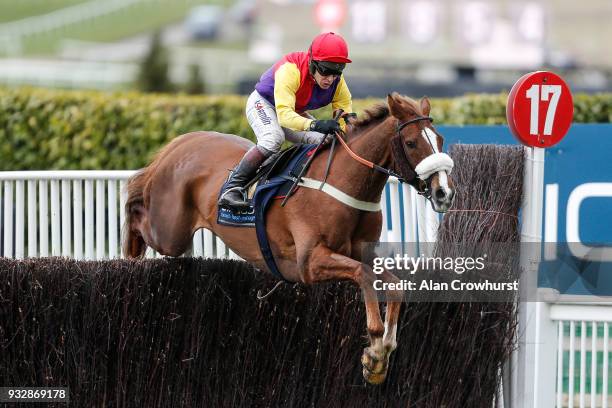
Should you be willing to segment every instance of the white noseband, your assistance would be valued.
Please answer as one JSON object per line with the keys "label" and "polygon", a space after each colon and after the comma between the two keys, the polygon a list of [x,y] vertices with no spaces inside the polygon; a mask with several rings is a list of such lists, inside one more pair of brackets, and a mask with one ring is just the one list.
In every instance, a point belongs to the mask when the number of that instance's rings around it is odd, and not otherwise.
{"label": "white noseband", "polygon": [[416,167],[415,170],[418,176],[422,180],[426,180],[433,174],[440,171],[445,171],[450,174],[454,166],[453,160],[445,153],[435,153],[423,159]]}

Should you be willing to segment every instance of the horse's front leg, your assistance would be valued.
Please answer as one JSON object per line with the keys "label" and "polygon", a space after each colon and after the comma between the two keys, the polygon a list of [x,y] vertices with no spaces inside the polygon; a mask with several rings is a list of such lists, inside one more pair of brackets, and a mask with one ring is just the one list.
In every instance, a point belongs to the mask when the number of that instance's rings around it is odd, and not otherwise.
{"label": "horse's front leg", "polygon": [[361,359],[364,377],[370,384],[379,384],[383,382],[387,373],[389,357],[392,350],[384,346],[383,337],[385,331],[379,309],[379,303],[372,283],[376,278],[371,268],[367,265],[343,255],[334,252],[326,247],[318,246],[308,253],[301,271],[303,281],[308,284],[328,280],[340,280],[349,279],[358,284],[361,289],[365,303],[367,328],[370,342],[370,346],[365,348]]}
{"label": "horse's front leg", "polygon": [[[404,291],[400,289],[385,289],[386,303],[385,319],[384,330],[383,345],[387,353],[393,352],[397,347],[397,328],[399,317],[399,313],[401,308],[401,304],[404,298]],[[390,283],[394,284],[394,288],[398,288],[401,281],[400,279],[391,273],[385,270],[379,277],[386,283]]]}

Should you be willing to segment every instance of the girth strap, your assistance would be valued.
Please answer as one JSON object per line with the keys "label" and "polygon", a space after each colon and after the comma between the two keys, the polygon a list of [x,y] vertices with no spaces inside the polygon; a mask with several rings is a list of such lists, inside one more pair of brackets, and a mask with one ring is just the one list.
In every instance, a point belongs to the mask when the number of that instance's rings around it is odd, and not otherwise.
{"label": "girth strap", "polygon": [[299,181],[297,185],[322,191],[346,205],[364,211],[373,212],[377,212],[381,210],[380,203],[369,202],[356,199],[327,183],[318,180],[302,177],[301,181]]}

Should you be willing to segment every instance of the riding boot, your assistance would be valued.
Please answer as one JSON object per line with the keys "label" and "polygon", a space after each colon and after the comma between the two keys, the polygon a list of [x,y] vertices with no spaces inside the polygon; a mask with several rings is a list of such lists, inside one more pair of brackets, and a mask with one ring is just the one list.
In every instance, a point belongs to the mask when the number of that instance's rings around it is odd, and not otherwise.
{"label": "riding boot", "polygon": [[243,189],[246,184],[252,177],[266,158],[266,156],[254,145],[244,156],[232,172],[226,185],[226,189],[218,201],[218,205],[240,209],[245,209],[249,208],[249,203],[247,202],[243,193]]}

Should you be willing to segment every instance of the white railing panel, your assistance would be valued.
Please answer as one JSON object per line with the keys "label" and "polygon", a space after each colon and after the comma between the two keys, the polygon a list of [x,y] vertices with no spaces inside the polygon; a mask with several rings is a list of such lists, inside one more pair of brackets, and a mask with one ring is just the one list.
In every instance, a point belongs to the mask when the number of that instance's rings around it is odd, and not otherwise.
{"label": "white railing panel", "polygon": [[15,259],[23,259],[25,256],[25,182],[22,180],[18,180],[15,185],[16,189],[15,202]]}
{"label": "white railing panel", "polygon": [[604,326],[604,331],[603,354],[603,371],[602,380],[603,384],[602,395],[602,408],[608,408],[608,391],[609,369],[609,351],[609,323],[605,321]]}
{"label": "white railing panel", "polygon": [[126,190],[127,182],[127,178],[119,181],[120,196],[119,200],[119,226],[120,256],[123,256],[121,245],[123,234],[125,233],[123,230],[125,222],[125,206],[127,199],[127,188]]}
{"label": "white railing panel", "polygon": [[389,242],[388,234],[387,221],[387,216],[388,212],[387,205],[386,194],[387,186],[383,190],[380,205],[381,203],[381,208],[382,216],[383,220],[382,225],[380,237],[380,242]]}
{"label": "white railing panel", "polygon": [[597,323],[592,321],[591,328],[592,326],[591,347],[591,388],[590,398],[591,402],[591,408],[596,408],[596,396],[597,374]]}
{"label": "white railing panel", "polygon": [[145,252],[145,258],[152,259],[156,258],[157,256],[156,250],[155,252],[153,249],[154,248],[148,247],[147,248]]}
{"label": "white railing panel", "polygon": [[389,242],[402,242],[402,226],[400,212],[400,197],[399,190],[400,186],[398,182],[394,180],[390,180],[388,184],[390,195],[391,211],[384,216],[383,219],[387,216],[391,216],[391,223],[392,227],[388,234]]}
{"label": "white railing panel", "polygon": [[75,259],[83,259],[83,200],[82,181],[78,180],[73,180],[73,230],[74,244],[73,246],[74,250],[73,255]]}
{"label": "white railing panel", "polygon": [[130,170],[113,170],[109,171],[103,170],[89,170],[85,171],[77,170],[51,170],[49,171],[12,171],[0,172],[0,181],[4,181],[8,180],[12,181],[17,180],[42,180],[46,181],[55,180],[96,180],[103,179],[126,180],[137,172],[136,171]]}
{"label": "white railing panel", "polygon": [[108,190],[108,200],[107,204],[108,208],[108,257],[112,259],[117,258],[120,256],[118,236],[118,227],[117,223],[118,219],[117,212],[117,183],[114,179],[107,182]]}
{"label": "white railing panel", "polygon": [[4,220],[3,224],[4,230],[3,255],[4,257],[13,258],[13,183],[10,181],[4,181],[4,204],[3,208],[4,212]]}
{"label": "white railing panel", "polygon": [[194,257],[202,257],[204,252],[203,245],[203,229],[199,229],[195,232],[192,245],[193,250],[192,252]]}
{"label": "white railing panel", "polygon": [[212,232],[209,230],[205,229],[203,230],[204,248],[204,255],[202,255],[206,258],[213,258],[215,257],[214,250],[214,236]]}
{"label": "white railing panel", "polygon": [[216,244],[216,257],[219,258],[223,259],[227,258],[226,246],[225,244],[219,237],[215,236]]}
{"label": "white railing panel", "polygon": [[416,201],[416,194],[413,188],[406,184],[402,184],[404,223],[404,232],[405,242],[410,243],[417,243],[417,217],[415,199]]}
{"label": "white railing panel", "polygon": [[553,304],[551,307],[551,311],[550,316],[551,320],[583,321],[612,322],[612,315],[609,305],[598,305],[576,304]]}
{"label": "white railing panel", "polygon": [[96,259],[100,260],[106,258],[106,249],[105,220],[105,185],[104,180],[96,180],[96,200],[95,198],[96,205],[95,214],[96,222],[95,220],[96,241],[95,245],[96,249]]}
{"label": "white railing panel", "polygon": [[[439,221],[428,200],[420,195],[416,195],[416,199],[418,236],[418,241],[424,243],[435,243],[437,238],[437,233],[439,225]],[[419,248],[419,252],[429,256],[433,255],[433,245],[426,245]]]}
{"label": "white railing panel", "polygon": [[[96,259],[121,256],[121,228],[125,221],[124,207],[127,193],[125,189],[128,179],[136,171],[46,171],[42,172],[14,171],[12,172],[0,172],[0,179],[5,181],[4,189],[10,194],[4,194],[5,207],[13,202],[11,187],[15,180],[28,181],[28,223],[28,237],[38,237],[38,239],[27,238],[28,256],[49,256],[49,234],[51,239],[51,255],[73,256],[78,259]],[[407,198],[412,196],[413,192],[405,186],[404,206],[399,203],[399,184],[393,180],[387,186],[393,204],[389,209],[386,200],[382,201],[384,222],[382,236],[387,240],[401,241],[403,227],[408,238],[415,237],[411,232],[416,230],[416,211],[412,200]],[[237,258],[236,254],[229,251],[223,242],[208,231],[203,231],[200,235],[202,250],[197,253],[207,257],[215,256]],[[22,203],[16,208],[4,208],[4,223],[9,227],[4,229],[6,243],[4,250],[14,253],[15,237],[8,239],[9,235],[14,236],[15,221],[8,216],[9,212],[21,211]],[[411,227],[404,227],[400,224],[402,206],[407,222]],[[390,215],[392,228],[387,230],[387,220]],[[109,180],[107,192],[104,186],[104,179]],[[118,180],[120,193],[116,194]],[[19,225],[23,225],[21,215],[19,219]],[[117,199],[119,199],[119,210],[117,210]],[[39,190],[38,198],[36,192],[37,186]]]}
{"label": "white railing panel", "polygon": [[59,180],[51,180],[50,185],[51,189],[51,218],[50,216],[51,224],[51,256],[61,256],[61,234],[60,236],[61,228],[60,201],[60,193]]}
{"label": "white railing panel", "polygon": [[85,259],[90,260],[95,259],[94,244],[94,194],[93,192],[94,184],[93,180],[85,180]]}
{"label": "white railing panel", "polygon": [[61,211],[62,227],[61,231],[62,239],[62,256],[69,257],[73,255],[71,242],[72,238],[71,231],[71,212],[72,208],[70,180],[61,180]]}
{"label": "white railing panel", "polygon": [[228,251],[229,259],[236,260],[242,260],[235,252],[228,248]]}
{"label": "white railing panel", "polygon": [[37,202],[37,196],[36,191],[37,185],[37,181],[33,180],[28,180],[28,189],[27,193],[28,211],[27,219],[28,225],[28,257],[36,257],[38,254],[37,242],[38,238],[37,223],[37,219],[38,215],[36,206]]}
{"label": "white railing panel", "polygon": [[557,359],[557,375],[556,398],[556,404],[557,408],[562,408],[562,404],[563,388],[562,389],[563,381],[563,340],[564,322],[559,320],[558,325],[558,336]]}
{"label": "white railing panel", "polygon": [[579,388],[580,392],[579,400],[580,408],[585,408],[586,382],[586,342],[587,338],[586,334],[586,322],[582,321],[581,324],[581,331],[580,354],[580,384]]}
{"label": "white railing panel", "polygon": [[575,322],[571,320],[570,325],[570,338],[569,361],[569,369],[568,373],[569,377],[568,406],[569,408],[573,408],[574,404],[574,386],[575,364]]}
{"label": "white railing panel", "polygon": [[[583,407],[608,407],[610,396],[608,394],[609,362],[609,322],[599,322],[589,318],[600,312],[588,315],[589,309],[593,310],[593,306],[581,304],[574,304],[576,310],[585,309],[585,319],[579,320],[557,320],[557,342],[556,381],[556,391],[555,406],[561,408],[578,406]],[[578,322],[580,326],[580,335],[579,352],[576,343],[576,331]],[[602,349],[603,359],[603,366],[600,371],[597,355]],[[568,387],[567,394],[563,392],[563,380],[566,376],[568,380]],[[567,352],[570,361],[565,366],[563,356]],[[604,328],[604,336],[598,336],[598,328]],[[579,353],[580,361],[579,367],[576,367],[576,357]],[[577,396],[575,390],[575,380],[579,380]],[[602,384],[601,395],[597,391],[597,384]],[[588,341],[588,328],[591,328],[591,341]],[[565,335],[565,331],[569,326],[569,335]],[[566,304],[564,311],[572,305]],[[587,389],[587,379],[590,385]],[[561,315],[558,310],[556,316]],[[590,358],[586,357],[590,351]],[[587,359],[590,365],[588,370]],[[578,376],[575,375],[578,369]]]}
{"label": "white railing panel", "polygon": [[49,256],[49,226],[48,203],[48,182],[45,180],[41,180],[39,183],[39,228],[40,250],[40,256],[45,257]]}

